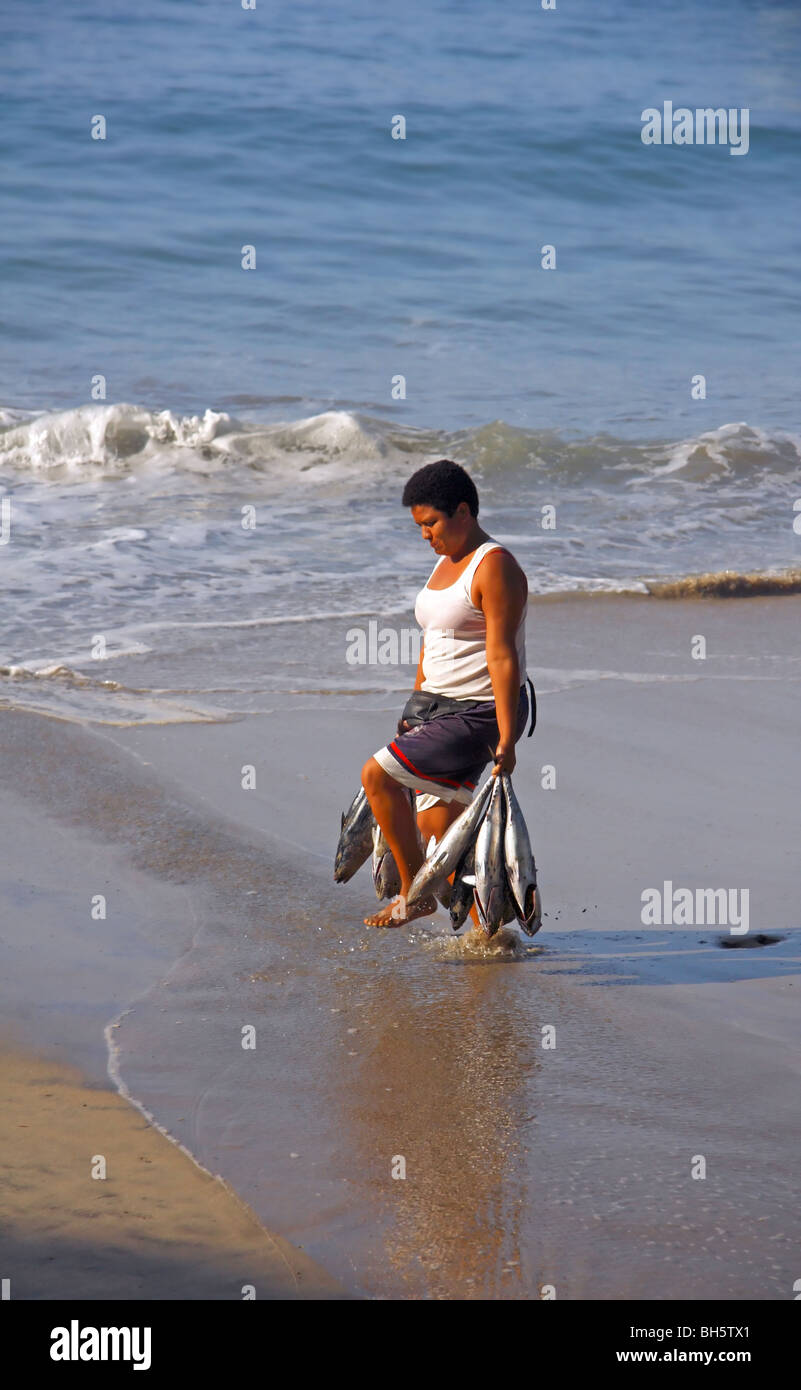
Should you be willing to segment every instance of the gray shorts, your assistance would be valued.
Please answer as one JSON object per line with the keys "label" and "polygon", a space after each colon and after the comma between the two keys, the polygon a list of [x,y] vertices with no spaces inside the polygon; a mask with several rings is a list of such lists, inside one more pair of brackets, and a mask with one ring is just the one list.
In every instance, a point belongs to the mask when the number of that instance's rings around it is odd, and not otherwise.
{"label": "gray shorts", "polygon": [[[417,810],[423,810],[439,801],[469,803],[484,770],[493,759],[500,736],[497,722],[495,702],[491,700],[466,710],[442,715],[410,728],[374,754],[376,761],[396,781],[415,790],[418,796]],[[525,685],[520,688],[515,743],[519,740],[526,728],[529,706],[528,694]]]}

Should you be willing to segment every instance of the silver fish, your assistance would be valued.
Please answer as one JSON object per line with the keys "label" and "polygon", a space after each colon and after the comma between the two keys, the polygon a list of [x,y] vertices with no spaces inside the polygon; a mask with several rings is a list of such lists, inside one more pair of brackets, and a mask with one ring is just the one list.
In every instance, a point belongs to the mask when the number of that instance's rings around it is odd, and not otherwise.
{"label": "silver fish", "polygon": [[517,914],[517,906],[511,888],[505,864],[504,866],[504,882],[503,913],[501,925],[505,925],[515,921]]}
{"label": "silver fish", "polygon": [[505,802],[500,777],[495,779],[486,816],[479,830],[475,847],[475,899],[480,922],[487,936],[492,937],[503,923],[508,885],[504,861]]}
{"label": "silver fish", "polygon": [[375,890],[379,900],[396,897],[400,892],[401,882],[396,862],[379,824],[375,823],[373,829],[372,871]]}
{"label": "silver fish", "polygon": [[347,812],[342,815],[340,836],[336,852],[334,870],[334,881],[342,883],[347,882],[370,856],[373,848],[373,828],[375,820],[364,789],[360,787]]}
{"label": "silver fish", "polygon": [[[435,890],[435,893],[442,906],[448,909],[450,904],[452,889],[451,885],[446,878]],[[423,852],[424,858],[428,858],[433,852],[437,844],[436,836],[432,834],[429,839],[427,849],[422,842],[422,836],[418,835],[420,846]]]}
{"label": "silver fish", "polygon": [[471,843],[455,868],[449,906],[451,924],[454,931],[458,931],[466,920],[474,901],[474,892],[475,880],[474,867],[475,845]]}
{"label": "silver fish", "polygon": [[447,879],[473,839],[477,828],[483,820],[495,780],[490,776],[464,811],[446,830],[430,857],[425,860],[412,882],[407,898],[407,905],[412,906],[429,893],[437,891]]}
{"label": "silver fish", "polygon": [[507,773],[502,775],[506,804],[506,817],[503,846],[506,869],[518,920],[522,928],[528,935],[533,936],[540,929],[542,917],[542,905],[537,883],[537,870],[524,817]]}

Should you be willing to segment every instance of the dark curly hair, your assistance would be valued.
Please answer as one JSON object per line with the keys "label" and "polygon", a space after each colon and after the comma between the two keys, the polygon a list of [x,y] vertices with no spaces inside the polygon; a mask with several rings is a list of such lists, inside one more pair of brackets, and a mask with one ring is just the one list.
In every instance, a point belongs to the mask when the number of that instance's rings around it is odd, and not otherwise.
{"label": "dark curly hair", "polygon": [[477,489],[466,470],[457,463],[447,459],[442,459],[419,468],[407,481],[402,496],[402,504],[407,507],[428,505],[452,517],[461,501],[466,501],[473,517],[478,516],[479,506]]}

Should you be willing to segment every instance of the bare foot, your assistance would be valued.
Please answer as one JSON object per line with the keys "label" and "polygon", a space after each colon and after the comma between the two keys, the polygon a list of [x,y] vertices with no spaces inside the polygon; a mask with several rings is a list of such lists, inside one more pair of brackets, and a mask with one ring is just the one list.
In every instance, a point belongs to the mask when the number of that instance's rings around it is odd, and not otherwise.
{"label": "bare foot", "polygon": [[434,896],[426,898],[411,908],[407,907],[405,897],[400,895],[373,916],[363,919],[366,925],[391,928],[403,926],[418,918],[431,915],[436,911],[438,905]]}

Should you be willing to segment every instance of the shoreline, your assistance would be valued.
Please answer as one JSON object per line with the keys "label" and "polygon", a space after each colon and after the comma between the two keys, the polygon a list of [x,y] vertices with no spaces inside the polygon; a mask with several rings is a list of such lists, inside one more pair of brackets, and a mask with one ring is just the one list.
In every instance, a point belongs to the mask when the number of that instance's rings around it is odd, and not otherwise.
{"label": "shoreline", "polygon": [[[794,604],[757,598],[752,605],[661,603],[621,623],[619,606],[570,605],[535,624],[534,667],[571,666],[572,679],[543,694],[535,739],[521,740],[516,785],[535,843],[547,917],[535,940],[478,952],[439,915],[408,932],[372,933],[360,923],[373,891],[364,872],[339,889],[331,884],[332,845],[355,767],[382,739],[388,704],[301,709],[210,725],[87,727],[22,711],[2,711],[6,749],[0,782],[8,961],[0,1002],[16,1047],[36,1052],[47,1066],[74,1065],[162,1145],[166,1131],[177,1162],[219,1174],[266,1229],[311,1257],[351,1297],[534,1299],[547,1281],[565,1298],[784,1298],[798,1222],[787,1190],[794,1142],[788,1096],[801,1068],[794,1033],[801,965],[792,835],[796,788],[786,750],[797,725]],[[664,884],[751,887],[751,932],[780,938],[753,950],[719,950],[716,927],[642,926],[641,890]],[[134,1104],[109,1090],[103,1027],[111,1029],[119,1075]],[[688,1185],[688,1155],[708,1153],[712,1182]],[[707,666],[690,660],[689,640],[701,627],[711,646]],[[99,891],[108,900],[106,921],[93,923],[88,906]],[[551,1055],[539,1045],[542,1026],[555,1026],[560,1043]],[[540,789],[542,765],[558,768],[557,791]],[[392,1181],[391,1156],[404,1155],[410,1179]],[[254,765],[258,784],[244,792],[241,768]],[[253,1028],[259,1045],[243,1051],[242,1028]]]}
{"label": "shoreline", "polygon": [[128,1102],[111,1089],[90,1085],[77,1069],[0,1045],[0,1100],[6,1124],[4,1151],[4,1229],[0,1240],[4,1277],[9,1278],[11,1299],[200,1299],[316,1300],[347,1297],[339,1284],[300,1250],[266,1230],[234,1190],[142,1119]]}
{"label": "shoreline", "polygon": [[[173,970],[193,944],[199,909],[192,892],[164,857],[160,867],[141,862],[136,841],[169,817],[170,807],[130,756],[107,766],[105,793],[94,771],[105,747],[102,730],[85,728],[52,716],[1,711],[7,751],[0,788],[0,823],[6,848],[0,890],[3,905],[0,1049],[0,1100],[11,1134],[0,1163],[5,1193],[0,1251],[13,1298],[241,1298],[240,1285],[254,1284],[256,1297],[271,1299],[349,1298],[341,1283],[311,1257],[266,1225],[232,1186],[131,1094],[115,1065],[114,1031],[138,998]],[[122,1182],[90,1181],[88,1154],[111,1152]],[[117,802],[125,832],[122,846],[104,831],[111,801]],[[103,899],[103,917],[92,917],[99,891]]]}

